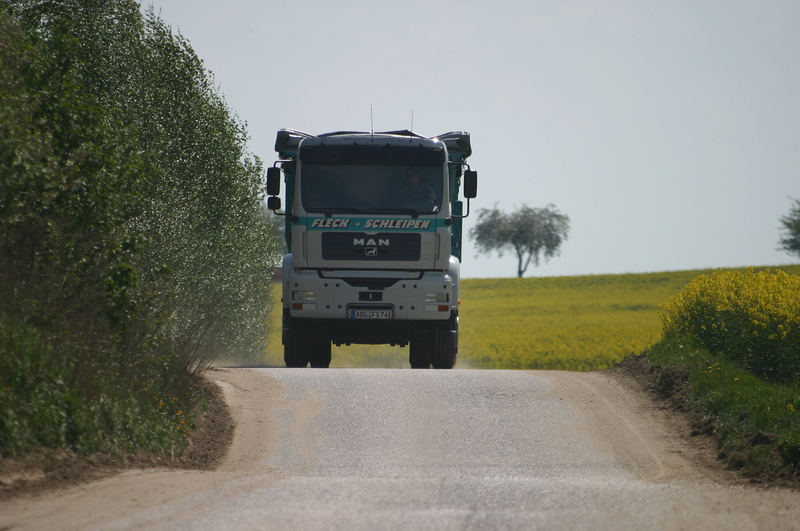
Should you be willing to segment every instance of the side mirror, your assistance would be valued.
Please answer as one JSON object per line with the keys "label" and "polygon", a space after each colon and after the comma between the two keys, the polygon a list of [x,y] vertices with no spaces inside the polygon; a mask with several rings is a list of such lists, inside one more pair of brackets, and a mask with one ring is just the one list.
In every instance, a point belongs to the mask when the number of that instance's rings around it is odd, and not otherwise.
{"label": "side mirror", "polygon": [[267,177],[266,190],[268,195],[273,196],[279,195],[280,191],[280,185],[281,171],[279,167],[273,167],[268,168],[267,173]]}
{"label": "side mirror", "polygon": [[466,170],[464,173],[464,197],[470,199],[475,198],[477,194],[477,172],[472,170]]}
{"label": "side mirror", "polygon": [[268,209],[273,211],[277,211],[281,209],[281,201],[280,197],[272,196],[270,196],[267,201],[267,205]]}

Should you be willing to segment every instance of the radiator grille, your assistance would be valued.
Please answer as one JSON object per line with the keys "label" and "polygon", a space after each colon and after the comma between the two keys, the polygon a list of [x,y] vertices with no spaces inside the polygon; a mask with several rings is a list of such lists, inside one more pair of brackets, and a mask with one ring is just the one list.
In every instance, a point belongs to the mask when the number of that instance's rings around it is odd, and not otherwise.
{"label": "radiator grille", "polygon": [[327,232],[322,234],[322,259],[333,260],[418,261],[420,256],[421,237],[419,233],[381,233],[370,235],[364,233],[350,232]]}

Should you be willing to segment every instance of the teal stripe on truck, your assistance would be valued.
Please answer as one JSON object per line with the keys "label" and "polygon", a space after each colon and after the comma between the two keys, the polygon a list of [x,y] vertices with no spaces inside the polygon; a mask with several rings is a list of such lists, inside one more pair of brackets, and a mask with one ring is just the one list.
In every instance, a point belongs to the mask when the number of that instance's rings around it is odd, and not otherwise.
{"label": "teal stripe on truck", "polygon": [[390,231],[434,232],[439,227],[447,226],[444,219],[417,218],[396,218],[374,217],[355,218],[351,217],[314,217],[310,216],[298,218],[298,224],[304,225],[308,230],[341,231]]}

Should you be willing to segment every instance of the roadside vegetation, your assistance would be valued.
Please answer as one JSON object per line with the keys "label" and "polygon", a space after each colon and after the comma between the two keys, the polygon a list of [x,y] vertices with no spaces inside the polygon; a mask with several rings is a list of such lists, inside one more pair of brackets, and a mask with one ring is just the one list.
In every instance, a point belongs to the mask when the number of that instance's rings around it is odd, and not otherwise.
{"label": "roadside vegetation", "polygon": [[20,0],[0,2],[0,458],[15,457],[43,448],[62,448],[78,454],[154,452],[180,455],[206,397],[198,384],[210,361],[221,352],[246,359],[260,358],[266,345],[271,273],[276,247],[261,196],[261,162],[245,152],[246,131],[215,90],[214,82],[188,43],[151,12],[143,16],[138,3],[129,0],[44,2]]}
{"label": "roadside vegetation", "polygon": [[660,368],[679,368],[688,378],[687,399],[694,409],[704,415],[705,431],[714,434],[720,445],[720,454],[733,467],[774,476],[800,476],[800,276],[782,271],[750,271],[719,272],[698,277],[665,305],[663,312],[663,337],[649,352],[649,362]]}

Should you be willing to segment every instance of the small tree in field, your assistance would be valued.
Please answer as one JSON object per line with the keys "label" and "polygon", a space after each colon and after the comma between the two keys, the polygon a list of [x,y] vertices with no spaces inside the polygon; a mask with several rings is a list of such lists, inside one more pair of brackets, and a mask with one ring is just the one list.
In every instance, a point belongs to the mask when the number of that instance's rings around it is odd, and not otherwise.
{"label": "small tree in field", "polygon": [[500,257],[507,250],[513,250],[518,259],[517,274],[519,278],[523,276],[531,262],[538,266],[542,257],[548,259],[558,254],[561,244],[566,240],[570,228],[568,216],[558,211],[555,205],[550,204],[543,208],[533,208],[523,205],[517,210],[507,214],[496,208],[479,210],[477,225],[470,230],[470,236],[481,254],[496,251]]}
{"label": "small tree in field", "polygon": [[784,232],[780,240],[780,248],[791,254],[800,255],[800,200],[795,199],[789,213],[780,219]]}

